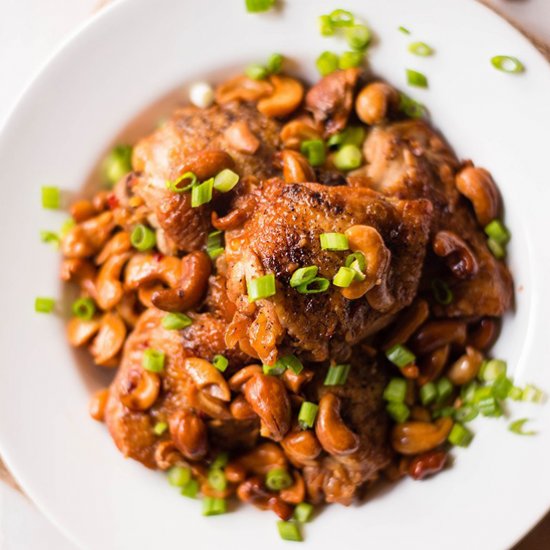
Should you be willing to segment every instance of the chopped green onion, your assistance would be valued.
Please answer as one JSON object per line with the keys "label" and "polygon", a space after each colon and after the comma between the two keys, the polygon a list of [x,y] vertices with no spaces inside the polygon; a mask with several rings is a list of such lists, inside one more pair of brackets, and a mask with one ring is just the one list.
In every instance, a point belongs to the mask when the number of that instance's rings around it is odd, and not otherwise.
{"label": "chopped green onion", "polygon": [[342,233],[322,233],[320,236],[320,243],[322,250],[339,251],[348,250],[349,246],[348,239],[346,235]]}
{"label": "chopped green onion", "polygon": [[203,502],[202,514],[205,516],[208,516],[224,514],[227,512],[227,504],[224,498],[220,498],[208,497],[204,497]]}
{"label": "chopped green onion", "polygon": [[224,193],[232,190],[236,186],[239,181],[239,175],[233,171],[229,169],[224,169],[215,176],[213,185],[214,189]]}
{"label": "chopped green onion", "polygon": [[490,386],[477,386],[470,400],[471,403],[478,405],[482,400],[487,399],[493,398],[492,389]]}
{"label": "chopped green onion", "polygon": [[443,305],[449,305],[453,300],[454,296],[447,283],[440,279],[436,278],[432,280],[431,285],[433,295],[437,302]]}
{"label": "chopped green onion", "polygon": [[289,369],[297,375],[301,373],[304,367],[301,361],[294,355],[285,355],[287,356],[280,357],[277,361],[275,365],[278,365],[286,370]]}
{"label": "chopped green onion", "polygon": [[144,351],[142,359],[142,367],[146,370],[151,372],[158,373],[162,372],[164,368],[165,358],[165,353],[161,351],[151,348],[149,348]]}
{"label": "chopped green onion", "polygon": [[524,66],[521,61],[515,57],[503,55],[491,57],[491,63],[495,68],[504,72],[511,73],[520,73],[525,70]]}
{"label": "chopped green onion", "polygon": [[507,364],[504,360],[493,359],[488,361],[484,361],[481,366],[478,376],[480,380],[487,382],[492,382],[496,380],[499,376],[506,374],[507,370]]}
{"label": "chopped green onion", "polygon": [[401,368],[413,363],[415,361],[416,357],[407,347],[401,344],[396,344],[390,348],[386,352],[386,357],[395,365]]}
{"label": "chopped green onion", "polygon": [[497,417],[502,416],[502,409],[498,401],[493,397],[488,397],[479,400],[477,404],[478,409],[480,413],[484,416],[489,417]]}
{"label": "chopped green onion", "polygon": [[496,378],[492,385],[492,390],[494,397],[501,400],[505,400],[508,396],[513,387],[513,381],[504,374],[502,374]]}
{"label": "chopped green onion", "polygon": [[430,46],[423,42],[414,42],[409,45],[408,49],[410,53],[420,56],[429,56],[433,54],[434,50]]}
{"label": "chopped green onion", "polygon": [[357,273],[354,269],[346,267],[340,267],[338,271],[334,276],[332,281],[335,286],[342,288],[346,288],[350,286],[355,279]]}
{"label": "chopped green onion", "polygon": [[495,219],[485,226],[484,230],[487,236],[494,241],[503,246],[507,244],[510,240],[511,236],[509,231],[499,219]]}
{"label": "chopped green onion", "polygon": [[268,11],[270,9],[274,6],[275,0],[245,0],[246,9],[250,13],[256,13]]}
{"label": "chopped green onion", "polygon": [[277,361],[274,365],[270,365],[264,364],[262,368],[265,375],[276,376],[280,376],[285,372],[286,368],[287,367]]}
{"label": "chopped green onion", "polygon": [[408,35],[412,34],[411,33],[410,30],[409,30],[403,26],[399,26],[398,29],[401,33]]}
{"label": "chopped green onion", "polygon": [[345,37],[348,44],[352,49],[357,50],[361,50],[365,48],[369,45],[371,38],[371,33],[369,29],[364,25],[356,24],[345,29]]}
{"label": "chopped green onion", "polygon": [[140,225],[135,226],[131,233],[130,240],[133,247],[142,252],[150,250],[155,246],[156,242],[156,237],[155,232],[143,224],[138,224]]}
{"label": "chopped green onion", "polygon": [[448,441],[453,445],[463,447],[467,447],[473,439],[473,433],[469,431],[466,427],[459,423],[455,423],[448,436]]}
{"label": "chopped green onion", "polygon": [[334,165],[340,170],[347,171],[355,169],[360,167],[362,162],[362,154],[360,148],[352,144],[348,144],[341,147],[335,154],[333,159],[334,161]]}
{"label": "chopped green onion", "polygon": [[414,70],[410,69],[406,69],[407,83],[412,86],[423,88],[428,88],[428,79],[424,74]]}
{"label": "chopped green onion", "polygon": [[318,270],[318,266],[309,266],[305,267],[299,268],[292,274],[290,281],[290,287],[294,288],[311,281],[317,276]]}
{"label": "chopped green onion", "polygon": [[154,426],[153,428],[153,432],[157,435],[159,436],[163,434],[168,428],[168,424],[165,422],[157,422]]}
{"label": "chopped green onion", "polygon": [[518,435],[523,435],[527,436],[536,435],[537,431],[525,431],[523,428],[524,424],[530,420],[527,418],[522,418],[524,419],[519,419],[510,423],[508,429],[512,432]]}
{"label": "chopped green onion", "polygon": [[343,70],[347,69],[361,66],[364,59],[364,54],[359,51],[347,51],[342,53],[340,57],[339,56],[338,68]]}
{"label": "chopped green onion", "polygon": [[465,404],[458,408],[455,412],[454,416],[455,420],[462,423],[469,422],[476,418],[479,412],[476,406]]}
{"label": "chopped green onion", "polygon": [[453,390],[453,385],[448,378],[442,376],[436,383],[437,393],[438,395],[437,400],[438,404],[443,402],[452,394]]}
{"label": "chopped green onion", "polygon": [[166,187],[171,191],[175,193],[182,193],[186,192],[190,190],[198,184],[198,179],[196,175],[192,172],[188,171],[178,177],[176,180],[172,181],[167,180],[165,183]]}
{"label": "chopped green onion", "polygon": [[506,255],[506,250],[503,245],[502,245],[490,237],[487,241],[487,245],[489,249],[495,258],[499,259],[503,259]]}
{"label": "chopped green onion", "polygon": [[393,402],[389,402],[386,409],[390,416],[398,423],[403,423],[408,419],[410,415],[410,411],[408,407],[403,403]]}
{"label": "chopped green onion", "polygon": [[438,394],[437,393],[437,389],[436,385],[432,382],[428,382],[422,386],[419,391],[420,398],[423,405],[427,406],[434,402],[437,398]]}
{"label": "chopped green onion", "polygon": [[284,60],[284,58],[281,54],[277,53],[272,53],[269,57],[266,64],[266,68],[269,74],[277,74],[281,72]]}
{"label": "chopped green onion", "polygon": [[318,17],[318,21],[319,31],[322,36],[326,37],[334,35],[335,31],[334,27],[330,18],[328,15],[322,15]]}
{"label": "chopped green onion", "polygon": [[326,157],[325,152],[325,145],[323,141],[319,139],[313,140],[306,140],[301,143],[301,152],[307,157],[308,161],[311,166],[316,167],[323,165]]}
{"label": "chopped green onion", "polygon": [[245,70],[245,75],[254,80],[263,80],[268,77],[268,72],[266,68],[260,64],[254,63],[256,64],[250,64]]}
{"label": "chopped green onion", "polygon": [[75,301],[72,305],[72,311],[74,315],[78,318],[85,320],[90,320],[95,315],[96,307],[94,301],[90,298],[80,298]]}
{"label": "chopped green onion", "polygon": [[398,403],[404,403],[407,391],[407,383],[405,379],[401,378],[392,378],[386,387],[384,391],[383,396],[386,401]]}
{"label": "chopped green onion", "polygon": [[213,468],[208,471],[208,483],[214,490],[219,491],[224,491],[227,486],[227,480],[225,474],[222,469]]}
{"label": "chopped green onion", "polygon": [[197,480],[193,479],[192,479],[182,487],[181,491],[181,495],[190,498],[196,498],[197,495],[199,490],[199,485]]}
{"label": "chopped green onion", "polygon": [[251,280],[247,280],[247,288],[248,298],[251,303],[259,299],[264,299],[276,294],[276,289],[275,276],[272,274],[268,274]]}
{"label": "chopped green onion", "polygon": [[60,237],[57,233],[50,231],[44,230],[40,232],[40,237],[42,242],[44,243],[53,245],[55,249],[59,248],[60,242]]}
{"label": "chopped green onion", "polygon": [[354,18],[353,14],[349,11],[341,9],[336,9],[329,14],[330,21],[334,27],[346,27],[350,26],[354,24]]}
{"label": "chopped green onion", "polygon": [[132,147],[127,145],[119,145],[112,150],[104,160],[102,166],[103,177],[108,184],[112,185],[116,183],[127,174],[132,171],[131,156],[132,158]]}
{"label": "chopped green onion", "polygon": [[290,474],[285,469],[281,468],[273,468],[267,472],[265,482],[267,488],[274,491],[278,491],[289,487],[293,484],[293,480]]}
{"label": "chopped green onion", "polygon": [[352,267],[356,265],[362,273],[366,270],[366,263],[365,258],[363,253],[359,252],[355,252],[350,254],[346,257],[345,264],[346,267]]}
{"label": "chopped green onion", "polygon": [[455,413],[455,411],[454,407],[450,406],[446,406],[434,411],[433,419],[434,418],[449,417],[453,417]]}
{"label": "chopped green onion", "polygon": [[223,237],[223,231],[214,231],[209,234],[207,238],[206,251],[210,258],[214,260],[218,257],[224,252]]}
{"label": "chopped green onion", "polygon": [[522,401],[523,391],[520,387],[514,386],[510,389],[508,396],[511,399],[515,401]]}
{"label": "chopped green onion", "polygon": [[302,294],[316,294],[321,293],[327,291],[330,285],[330,281],[328,279],[321,277],[315,277],[315,278],[296,287],[297,291]]}
{"label": "chopped green onion", "polygon": [[48,186],[44,186],[41,188],[42,200],[42,207],[48,209],[57,209],[60,207],[61,199],[61,193],[59,187]]}
{"label": "chopped green onion", "polygon": [[471,403],[474,401],[476,393],[479,387],[478,383],[475,381],[471,381],[462,387],[460,393],[461,398],[463,402],[467,403]]}
{"label": "chopped green onion", "polygon": [[198,185],[193,187],[191,191],[191,203],[192,209],[208,203],[212,200],[212,194],[213,190],[214,178],[211,178]]}
{"label": "chopped green onion", "polygon": [[327,372],[324,382],[324,386],[333,386],[344,385],[346,382],[351,368],[351,364],[339,364],[330,366]]}
{"label": "chopped green onion", "polygon": [[537,403],[543,403],[546,398],[545,393],[540,389],[533,385],[527,384],[523,391],[522,397],[522,401]]}
{"label": "chopped green onion", "polygon": [[62,224],[60,230],[60,235],[62,238],[66,236],[69,232],[76,224],[75,220],[71,218],[67,218]]}
{"label": "chopped green onion", "polygon": [[293,519],[300,523],[306,523],[310,521],[314,512],[314,508],[312,504],[303,502],[296,506],[295,511],[294,509]]}
{"label": "chopped green onion", "polygon": [[217,455],[215,459],[212,463],[211,465],[211,469],[223,469],[227,464],[229,460],[229,454],[226,452],[222,452]]}
{"label": "chopped green onion", "polygon": [[304,540],[303,539],[300,530],[297,524],[289,521],[278,520],[277,525],[278,531],[280,536],[283,540],[300,542]]}
{"label": "chopped green onion", "polygon": [[229,362],[227,358],[222,355],[218,354],[214,356],[212,363],[215,368],[219,371],[221,372],[225,372],[229,364]]}
{"label": "chopped green onion", "polygon": [[37,297],[35,300],[35,311],[41,313],[50,313],[54,310],[55,304],[55,300],[51,298],[41,297]]}
{"label": "chopped green onion", "polygon": [[164,329],[171,330],[181,330],[191,325],[193,321],[189,316],[183,313],[169,313],[164,316],[161,322]]}
{"label": "chopped green onion", "polygon": [[298,421],[302,429],[312,428],[313,427],[318,410],[318,405],[312,402],[304,401],[301,406],[298,417]]}
{"label": "chopped green onion", "polygon": [[341,132],[332,135],[327,142],[328,146],[331,147],[347,145],[354,145],[358,147],[362,146],[365,138],[366,132],[364,128],[360,126],[350,126]]}
{"label": "chopped green onion", "polygon": [[423,117],[427,109],[420,103],[403,93],[400,93],[400,97],[399,110],[407,116],[411,118],[419,118]]}
{"label": "chopped green onion", "polygon": [[339,60],[338,56],[334,53],[329,51],[325,51],[317,58],[316,62],[316,66],[321,76],[325,76],[337,70],[338,68]]}
{"label": "chopped green onion", "polygon": [[188,483],[191,479],[191,471],[189,468],[177,466],[174,466],[168,470],[167,477],[170,485],[178,487],[182,487]]}

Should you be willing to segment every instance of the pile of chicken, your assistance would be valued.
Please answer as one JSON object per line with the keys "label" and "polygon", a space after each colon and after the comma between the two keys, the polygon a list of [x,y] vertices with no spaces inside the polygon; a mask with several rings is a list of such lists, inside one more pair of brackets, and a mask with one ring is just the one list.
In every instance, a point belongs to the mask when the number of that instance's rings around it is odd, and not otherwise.
{"label": "pile of chicken", "polygon": [[[443,462],[425,451],[443,452],[452,421],[448,418],[433,423],[421,406],[413,406],[410,420],[396,425],[388,418],[382,394],[394,368],[383,353],[395,343],[408,345],[418,359],[400,374],[408,378],[408,404],[416,403],[419,386],[439,377],[461,358],[479,362],[498,334],[499,319],[512,303],[512,279],[505,265],[490,253],[482,228],[500,214],[499,194],[488,172],[468,162],[461,163],[439,135],[423,120],[406,118],[399,110],[399,94],[386,83],[369,81],[358,68],[332,72],[308,90],[296,79],[278,74],[257,82],[241,75],[217,87],[215,104],[205,109],[187,105],[134,147],[131,172],[112,189],[73,204],[72,215],[77,223],[62,240],[62,280],[79,284],[81,295],[93,298],[98,308],[92,320],[72,319],[67,327],[71,344],[87,347],[97,365],[119,369],[109,388],[98,393],[92,401],[92,417],[104,420],[119,451],[151,468],[190,467],[204,495],[227,498],[232,494],[287,519],[300,501],[349,503],[384,472],[392,479],[411,471],[417,478],[441,468]],[[366,260],[366,278],[343,289],[332,285],[325,293],[301,294],[288,283],[297,268],[318,265],[319,275],[332,280],[347,253],[321,249],[319,235],[326,232],[346,233],[351,251],[362,251]],[[365,128],[362,167],[346,173],[336,169],[329,149],[324,166],[313,168],[300,150],[302,140],[327,139],[353,125]],[[215,192],[210,202],[193,209],[190,192],[176,193],[165,186],[190,170],[202,181],[229,167],[241,177],[231,193]],[[208,466],[221,451],[229,452],[226,489],[217,491],[207,483]],[[131,248],[130,233],[137,224],[146,224],[156,231],[156,249],[143,253]],[[266,274],[275,274],[276,295],[250,302],[246,282]],[[291,353],[306,367],[298,374],[289,369],[277,377],[262,368]],[[277,492],[267,489],[264,476],[276,466],[292,474],[293,484]],[[330,364],[351,364],[346,384],[326,387],[323,382]],[[212,261],[204,250],[208,234],[216,229],[224,232],[225,252]],[[150,347],[165,353],[164,369],[159,374],[142,368],[143,352]],[[319,405],[314,427],[305,430],[296,417],[304,399]],[[168,330],[160,324],[167,312],[185,312],[193,323],[182,330]],[[445,282],[454,295],[450,304],[435,300],[431,287],[434,277]],[[224,373],[212,365],[215,355],[223,355],[230,363]],[[160,433],[153,428],[161,422],[168,427]]]}

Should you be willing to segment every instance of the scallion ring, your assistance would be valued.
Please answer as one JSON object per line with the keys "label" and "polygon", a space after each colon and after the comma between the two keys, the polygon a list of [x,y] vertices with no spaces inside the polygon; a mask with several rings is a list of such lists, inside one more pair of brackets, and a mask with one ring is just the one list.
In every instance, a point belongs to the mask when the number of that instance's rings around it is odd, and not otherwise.
{"label": "scallion ring", "polygon": [[454,297],[453,293],[445,281],[437,278],[432,280],[431,285],[433,295],[437,302],[443,305],[448,305],[452,302]]}
{"label": "scallion ring", "polygon": [[423,42],[414,42],[409,45],[408,50],[412,54],[420,56],[429,56],[433,54],[434,50],[427,44]]}
{"label": "scallion ring", "polygon": [[411,86],[423,88],[428,88],[428,80],[426,76],[422,73],[411,69],[406,69],[407,83]]}
{"label": "scallion ring", "polygon": [[75,316],[76,317],[83,320],[91,320],[95,313],[96,309],[95,303],[92,299],[87,297],[83,297],[76,300],[72,305],[72,311]]}
{"label": "scallion ring", "polygon": [[504,72],[509,73],[519,73],[524,72],[525,68],[521,61],[515,57],[511,56],[503,55],[499,55],[491,58],[491,64],[497,69]]}
{"label": "scallion ring", "polygon": [[510,423],[508,429],[512,432],[518,435],[531,436],[536,435],[536,431],[529,430],[527,431],[523,429],[524,425],[530,420],[527,418],[523,418],[517,420]]}
{"label": "scallion ring", "polygon": [[276,294],[276,289],[275,276],[272,274],[268,274],[251,280],[247,280],[247,288],[248,298],[251,303],[259,299],[264,299]]}
{"label": "scallion ring", "polygon": [[198,178],[193,172],[189,171],[181,175],[174,181],[166,181],[165,186],[171,191],[175,193],[183,193],[188,191],[198,184]]}
{"label": "scallion ring", "polygon": [[130,240],[133,247],[142,252],[148,251],[154,247],[156,243],[156,236],[155,232],[143,224],[138,224],[140,225],[135,226],[131,233]]}
{"label": "scallion ring", "polygon": [[309,281],[298,286],[296,288],[297,291],[302,294],[315,294],[322,293],[328,290],[330,286],[330,282],[328,279],[321,277],[315,277]]}
{"label": "scallion ring", "polygon": [[193,187],[191,191],[191,207],[196,208],[200,206],[208,203],[212,200],[213,186],[214,182],[214,178],[211,178]]}
{"label": "scallion ring", "polygon": [[306,267],[298,268],[292,275],[289,283],[292,288],[295,288],[303,284],[305,284],[313,280],[317,276],[318,270],[318,266],[308,266]]}

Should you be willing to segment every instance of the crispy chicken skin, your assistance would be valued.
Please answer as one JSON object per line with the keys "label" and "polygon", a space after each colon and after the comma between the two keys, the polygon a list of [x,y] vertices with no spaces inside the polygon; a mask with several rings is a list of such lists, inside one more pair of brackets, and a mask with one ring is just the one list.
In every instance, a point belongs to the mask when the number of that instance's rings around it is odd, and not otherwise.
{"label": "crispy chicken skin", "polygon": [[[271,364],[276,360],[276,346],[282,342],[317,362],[329,358],[334,343],[340,349],[343,343],[352,345],[380,328],[391,319],[393,314],[410,303],[416,292],[424,257],[432,209],[428,201],[394,201],[369,190],[344,187],[328,187],[316,184],[288,184],[276,179],[266,182],[259,192],[258,205],[253,215],[241,229],[226,234],[228,294],[237,306],[237,313],[231,326],[244,349],[253,348],[262,361]],[[348,252],[321,251],[319,236],[325,232],[342,232],[357,224],[372,226],[379,232],[391,254],[391,261],[385,280],[364,297],[354,300],[345,299],[338,288],[332,287],[323,295],[304,295],[289,286],[289,279],[296,268],[312,265],[319,266],[319,275],[331,279],[343,264]],[[247,298],[246,281],[266,273],[274,273],[277,281],[277,294],[269,300],[262,300],[250,305]],[[384,286],[384,299],[379,300],[379,289]]]}
{"label": "crispy chicken skin", "polygon": [[[191,209],[191,193],[174,193],[166,189],[166,180],[173,181],[187,171],[193,171],[203,179],[213,176],[227,166],[233,169],[243,178],[251,177],[261,179],[275,176],[277,172],[273,164],[273,156],[280,143],[279,134],[280,126],[278,122],[263,115],[252,105],[232,102],[221,106],[216,105],[208,109],[200,109],[192,106],[181,108],[165,123],[149,136],[141,140],[135,147],[133,158],[133,167],[140,175],[135,190],[155,214],[159,225],[181,251],[190,251],[203,246],[206,234],[210,231],[210,216],[213,205],[218,212],[224,209],[227,196],[214,196],[214,203]],[[226,131],[237,122],[245,124],[260,143],[254,154],[245,153],[236,148]]]}
{"label": "crispy chicken skin", "polygon": [[317,403],[327,392],[336,395],[341,401],[341,416],[348,427],[359,437],[359,448],[350,455],[341,457],[325,455],[303,469],[303,473],[309,495],[315,501],[338,502],[342,504],[350,504],[360,487],[365,483],[377,479],[380,471],[388,465],[392,455],[388,439],[389,423],[382,394],[389,377],[375,361],[362,359],[363,354],[358,348],[354,354],[352,365],[345,385],[328,387],[323,384],[326,369],[319,369],[312,383],[308,388],[307,399]]}
{"label": "crispy chicken skin", "polygon": [[[479,265],[477,273],[468,278],[460,279],[452,276],[448,270],[442,269],[438,275],[445,279],[454,294],[454,300],[448,306],[434,305],[434,312],[444,316],[500,316],[511,306],[513,293],[512,278],[505,264],[494,257],[486,246],[486,238],[477,223],[470,207],[455,186],[455,176],[460,165],[452,151],[425,121],[413,120],[374,128],[369,134],[364,146],[364,154],[368,165],[363,171],[368,179],[354,181],[389,195],[405,199],[428,198],[434,206],[433,224],[431,230],[432,238],[438,231],[445,230],[456,233],[471,247]],[[430,253],[427,264],[442,266],[442,261]],[[431,269],[428,275],[435,275]]]}

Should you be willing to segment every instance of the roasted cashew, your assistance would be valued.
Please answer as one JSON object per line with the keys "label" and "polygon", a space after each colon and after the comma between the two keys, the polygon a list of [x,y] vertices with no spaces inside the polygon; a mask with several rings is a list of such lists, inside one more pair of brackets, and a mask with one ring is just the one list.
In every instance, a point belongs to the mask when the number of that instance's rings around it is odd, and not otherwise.
{"label": "roasted cashew", "polygon": [[441,417],[433,423],[421,422],[407,422],[395,425],[392,431],[391,440],[393,448],[398,452],[405,455],[415,455],[429,451],[444,443],[453,425],[452,419],[448,417]]}
{"label": "roasted cashew", "polygon": [[105,263],[110,257],[130,251],[132,247],[129,233],[125,231],[120,231],[113,236],[105,245],[95,259],[95,263],[98,265]]}
{"label": "roasted cashew", "polygon": [[262,368],[258,365],[249,365],[237,371],[229,380],[229,386],[232,391],[240,391],[245,383],[254,376],[258,374],[262,374]]}
{"label": "roasted cashew", "polygon": [[294,482],[290,487],[280,490],[279,495],[282,500],[288,503],[296,505],[304,501],[305,495],[305,485],[304,481],[302,477],[298,472],[294,471],[293,474]]}
{"label": "roasted cashew", "polygon": [[228,385],[219,370],[214,367],[211,363],[203,359],[194,357],[184,359],[183,368],[186,374],[191,378],[198,389],[214,397],[223,401],[230,401],[231,397],[231,393]]}
{"label": "roasted cashew", "polygon": [[217,104],[223,104],[235,101],[257,101],[262,98],[270,95],[273,91],[273,85],[269,82],[265,80],[254,80],[242,75],[240,75],[229,80],[218,86],[215,92],[216,100]]}
{"label": "roasted cashew", "polygon": [[242,153],[254,155],[260,146],[260,142],[255,134],[251,130],[248,124],[245,120],[241,120],[232,124],[224,133],[225,138],[229,146]]}
{"label": "roasted cashew", "polygon": [[266,442],[260,444],[234,461],[229,464],[236,464],[245,469],[246,473],[251,473],[255,475],[265,475],[269,471],[275,468],[285,468],[287,464],[287,460],[283,451],[278,445],[270,442]]}
{"label": "roasted cashew", "polygon": [[418,299],[410,306],[402,312],[400,314],[397,320],[391,327],[389,332],[384,340],[383,348],[388,349],[397,344],[405,344],[414,333],[429,317],[429,307],[427,302],[422,299]]}
{"label": "roasted cashew", "polygon": [[242,395],[238,395],[235,399],[233,399],[230,405],[230,411],[232,416],[237,419],[241,420],[245,420],[257,418],[257,416],[253,409]]}
{"label": "roasted cashew", "polygon": [[85,200],[79,200],[73,203],[70,207],[69,211],[72,218],[77,224],[89,219],[98,213],[97,212],[91,201],[83,199]]}
{"label": "roasted cashew", "polygon": [[472,250],[468,244],[454,232],[443,230],[438,232],[435,236],[432,247],[437,256],[444,257],[449,268],[456,277],[462,279],[474,276],[478,271],[479,267],[478,262]]}
{"label": "roasted cashew", "polygon": [[119,254],[110,256],[100,268],[96,281],[96,300],[100,308],[104,310],[109,310],[115,307],[119,303],[122,298],[124,293],[123,286],[120,280],[122,269],[131,256],[131,253],[126,252]]}
{"label": "roasted cashew", "polygon": [[89,349],[93,357],[96,364],[106,366],[117,366],[112,364],[112,361],[121,349],[124,343],[126,335],[126,327],[122,319],[118,314],[109,312],[104,315],[100,322],[100,328]]}
{"label": "roasted cashew", "polygon": [[120,401],[131,410],[136,411],[144,411],[150,408],[155,402],[159,394],[161,382],[158,374],[140,368],[129,370],[127,377],[120,383]]}
{"label": "roasted cashew", "polygon": [[309,369],[303,369],[298,375],[291,369],[286,369],[281,378],[288,390],[296,394],[300,393],[302,386],[308,383],[312,380],[314,376],[314,372]]}
{"label": "roasted cashew", "polygon": [[90,320],[81,319],[77,317],[72,317],[67,325],[67,337],[70,344],[76,347],[82,346],[91,340],[94,335],[99,331],[101,323],[100,322],[100,318],[97,317]]}
{"label": "roasted cashew", "polygon": [[102,421],[104,420],[106,405],[109,393],[109,390],[106,388],[95,392],[90,400],[88,409],[90,416],[94,419],[98,421]]}
{"label": "roasted cashew", "polygon": [[283,177],[286,183],[292,183],[315,182],[316,178],[315,173],[308,161],[302,154],[294,150],[286,149],[281,152],[282,165],[283,169]]}
{"label": "roasted cashew", "polygon": [[458,191],[464,196],[471,201],[477,219],[481,227],[484,227],[497,217],[499,212],[499,193],[497,187],[492,178],[490,173],[485,169],[472,166],[467,166],[458,173],[455,180]]}
{"label": "roasted cashew", "polygon": [[197,460],[205,456],[208,449],[207,428],[201,418],[191,411],[187,410],[177,412],[170,417],[168,422],[171,435],[176,446],[186,458],[193,460]]}
{"label": "roasted cashew", "polygon": [[283,143],[284,148],[287,149],[299,150],[302,142],[309,140],[317,140],[322,139],[322,132],[318,129],[316,124],[309,118],[302,117],[300,118],[291,120],[283,126],[280,133],[280,137]]}
{"label": "roasted cashew", "polygon": [[447,376],[452,383],[456,385],[463,385],[474,379],[477,375],[484,358],[480,352],[471,346],[466,346],[466,353],[461,356],[452,364],[447,373]]}
{"label": "roasted cashew", "polygon": [[398,108],[399,96],[396,90],[387,84],[382,82],[373,82],[364,87],[359,93],[355,102],[355,110],[360,120],[369,125],[379,124],[385,121],[390,113]]}
{"label": "roasted cashew", "polygon": [[453,344],[463,345],[466,340],[466,324],[464,321],[449,319],[443,319],[426,322],[422,327],[421,326],[412,338],[410,344],[414,351],[420,355],[428,353],[448,344]]}
{"label": "roasted cashew", "polygon": [[286,455],[290,459],[292,463],[298,466],[304,466],[314,464],[316,459],[322,451],[322,447],[312,430],[305,430],[303,431],[295,431],[288,433],[281,442],[281,445],[285,451]]}
{"label": "roasted cashew", "polygon": [[260,112],[266,116],[271,117],[283,117],[288,115],[297,109],[302,101],[304,94],[304,89],[302,84],[295,79],[285,76],[273,75],[268,79],[273,87],[273,92],[269,95],[258,102],[257,107]]}
{"label": "roasted cashew", "polygon": [[63,255],[69,258],[82,258],[92,256],[100,250],[108,239],[115,225],[112,212],[108,211],[98,215],[79,224],[70,229],[68,233],[64,236],[61,242],[61,248]]}

